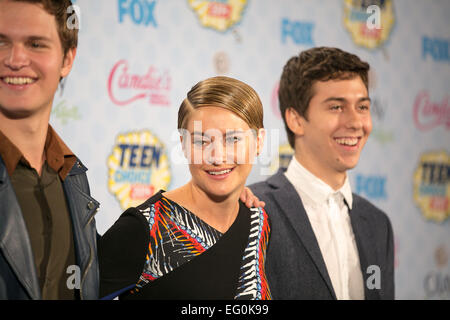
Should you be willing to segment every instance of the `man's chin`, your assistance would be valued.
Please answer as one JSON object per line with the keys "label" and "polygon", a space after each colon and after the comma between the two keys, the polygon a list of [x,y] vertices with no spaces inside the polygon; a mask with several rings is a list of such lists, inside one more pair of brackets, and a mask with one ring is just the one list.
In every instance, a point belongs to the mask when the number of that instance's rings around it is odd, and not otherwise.
{"label": "man's chin", "polygon": [[1,105],[0,106],[0,111],[3,115],[5,117],[12,120],[18,120],[28,118],[34,113],[30,110],[22,108],[18,108],[10,107],[6,108]]}

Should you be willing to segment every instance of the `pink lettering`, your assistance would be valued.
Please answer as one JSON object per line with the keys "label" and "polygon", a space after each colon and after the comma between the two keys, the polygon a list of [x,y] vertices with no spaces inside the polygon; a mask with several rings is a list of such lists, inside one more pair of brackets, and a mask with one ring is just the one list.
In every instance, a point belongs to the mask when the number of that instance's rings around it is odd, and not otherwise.
{"label": "pink lettering", "polygon": [[228,19],[231,15],[231,6],[227,4],[219,3],[215,2],[211,2],[208,7],[208,15],[214,17]]}
{"label": "pink lettering", "polygon": [[437,126],[441,125],[445,125],[446,129],[450,129],[450,114],[449,97],[444,97],[441,103],[434,103],[430,101],[430,97],[428,91],[423,91],[417,95],[414,105],[413,114],[414,120],[417,128],[423,131],[429,130]]}
{"label": "pink lettering", "polygon": [[131,186],[130,193],[129,192],[130,199],[136,200],[141,199],[146,199],[152,195],[154,194],[154,189],[155,189],[153,185],[147,185],[137,184]]}
{"label": "pink lettering", "polygon": [[[157,95],[165,98],[163,99],[149,99],[150,104],[166,105],[170,105],[168,94],[171,87],[171,79],[168,73],[159,74],[155,67],[150,66],[146,74],[142,75],[134,74],[130,74],[128,70],[128,63],[124,60],[120,60],[112,69],[108,79],[108,93],[111,100],[116,104],[121,106],[129,104],[137,100]],[[130,98],[124,99],[120,99],[116,96],[119,90],[124,96],[123,92],[139,91]]]}
{"label": "pink lettering", "polygon": [[279,107],[278,90],[279,92],[279,82],[277,82],[274,87],[272,91],[271,97],[271,101],[272,111],[275,116],[280,119],[282,118],[282,116]]}
{"label": "pink lettering", "polygon": [[368,29],[366,23],[362,23],[360,27],[360,33],[367,38],[377,39],[381,39],[381,29]]}

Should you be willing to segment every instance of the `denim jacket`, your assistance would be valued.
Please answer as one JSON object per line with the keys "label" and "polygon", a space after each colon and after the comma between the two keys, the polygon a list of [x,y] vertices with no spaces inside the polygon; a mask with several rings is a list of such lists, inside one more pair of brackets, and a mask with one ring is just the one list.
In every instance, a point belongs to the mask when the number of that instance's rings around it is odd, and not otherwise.
{"label": "denim jacket", "polygon": [[[29,237],[21,210],[12,185],[2,158],[0,156],[0,299],[41,299],[41,293]],[[99,203],[91,197],[86,174],[87,168],[78,160],[62,183],[71,217],[74,239],[74,247],[78,269],[68,270],[68,278],[73,277],[74,281],[69,281],[74,288],[80,290],[81,299],[98,299],[99,276],[97,254],[97,235],[94,216],[98,209]],[[79,283],[79,289],[75,286]]]}

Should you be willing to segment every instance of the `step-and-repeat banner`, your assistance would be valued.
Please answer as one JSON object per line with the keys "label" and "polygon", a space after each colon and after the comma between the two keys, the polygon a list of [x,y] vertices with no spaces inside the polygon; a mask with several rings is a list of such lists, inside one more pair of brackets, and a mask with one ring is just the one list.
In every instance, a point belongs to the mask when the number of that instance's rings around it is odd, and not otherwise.
{"label": "step-and-repeat banner", "polygon": [[77,24],[80,30],[78,51],[73,70],[65,84],[64,90],[57,93],[50,122],[87,167],[92,195],[102,203],[96,218],[99,233],[105,232],[126,208],[141,203],[159,189],[169,190],[183,185],[191,178],[181,151],[177,129],[177,111],[187,92],[196,82],[215,75],[225,75],[239,79],[254,87],[263,101],[265,116],[264,123],[268,132],[264,152],[258,159],[247,183],[261,181],[288,164],[293,151],[289,148],[278,106],[277,89],[282,67],[290,57],[313,46],[335,46],[354,53],[371,64],[370,91],[374,128],[357,167],[349,173],[353,191],[365,197],[386,212],[392,221],[395,237],[396,294],[399,299],[450,299],[450,293],[450,63],[450,2],[446,0],[320,0],[216,0],[76,0],[71,10],[79,12],[80,20],[71,19],[68,23]]}

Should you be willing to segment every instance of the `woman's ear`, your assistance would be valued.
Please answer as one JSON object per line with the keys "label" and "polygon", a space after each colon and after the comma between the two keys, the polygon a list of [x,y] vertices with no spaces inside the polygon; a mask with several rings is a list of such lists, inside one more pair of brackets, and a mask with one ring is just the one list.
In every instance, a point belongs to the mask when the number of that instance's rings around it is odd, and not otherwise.
{"label": "woman's ear", "polygon": [[293,108],[292,107],[285,110],[285,118],[286,124],[291,131],[297,136],[302,136],[304,133],[304,122],[306,121],[304,117],[299,115],[297,111]]}

